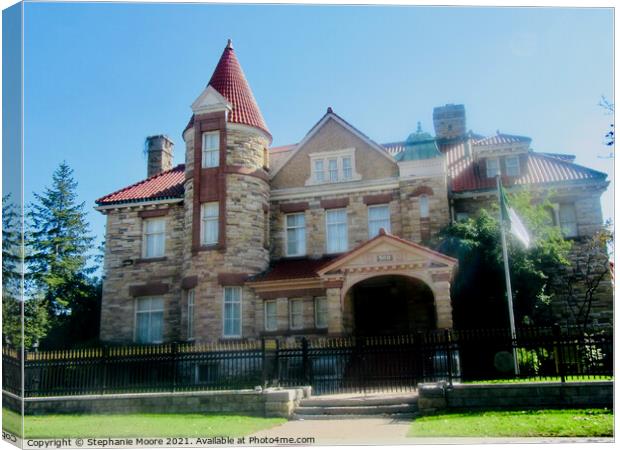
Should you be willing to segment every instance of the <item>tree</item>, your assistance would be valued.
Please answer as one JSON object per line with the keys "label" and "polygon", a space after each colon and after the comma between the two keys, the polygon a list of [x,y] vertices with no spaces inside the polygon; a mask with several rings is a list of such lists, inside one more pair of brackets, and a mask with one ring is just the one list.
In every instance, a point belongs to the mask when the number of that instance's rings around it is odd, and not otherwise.
{"label": "tree", "polygon": [[[96,267],[89,266],[89,255],[94,239],[90,234],[83,203],[77,203],[77,184],[73,177],[73,170],[63,161],[53,174],[51,187],[45,189],[44,194],[35,194],[35,203],[31,206],[28,214],[31,232],[28,241],[29,248],[32,252],[28,266],[33,282],[33,297],[40,296],[47,306],[52,328],[44,346],[68,345],[81,336],[71,336],[76,331],[75,322],[81,313],[94,311],[92,305],[97,303],[96,281],[90,278]],[[86,328],[87,334],[93,334],[92,328]],[[91,319],[82,317],[86,321]]]}
{"label": "tree", "polygon": [[579,248],[579,254],[568,270],[564,278],[562,294],[571,316],[571,320],[583,333],[591,326],[591,314],[593,302],[603,287],[603,283],[609,281],[610,275],[609,257],[608,248],[613,242],[613,235],[606,228],[587,238]]}
{"label": "tree", "polygon": [[25,298],[22,286],[28,282],[27,278],[23,277],[24,259],[25,255],[20,228],[18,208],[9,194],[3,197],[2,204],[2,277],[3,343],[18,347],[22,345],[22,314],[24,318],[23,324],[24,330],[24,346],[31,349],[46,333],[48,329],[47,311],[44,303],[41,298]]}
{"label": "tree", "polygon": [[[615,104],[611,102],[604,96],[602,96],[599,102],[599,106],[605,110],[607,114],[611,115],[615,115]],[[614,123],[609,124],[609,130],[605,137],[605,145],[611,147],[615,146],[615,134]],[[613,153],[610,153],[609,157],[613,157]]]}
{"label": "tree", "polygon": [[[438,250],[459,260],[459,268],[453,284],[453,315],[456,328],[487,327],[491,324],[500,327],[508,327],[508,312],[497,206],[493,206],[490,210],[482,209],[477,217],[449,225],[436,237],[435,246]],[[524,192],[511,195],[511,204],[522,218],[534,242],[528,250],[507,234],[516,325],[543,324],[551,322],[550,300],[553,294],[550,288],[550,274],[568,264],[567,255],[571,244],[562,238],[560,229],[552,225],[551,206],[548,200],[533,202],[530,192]]]}

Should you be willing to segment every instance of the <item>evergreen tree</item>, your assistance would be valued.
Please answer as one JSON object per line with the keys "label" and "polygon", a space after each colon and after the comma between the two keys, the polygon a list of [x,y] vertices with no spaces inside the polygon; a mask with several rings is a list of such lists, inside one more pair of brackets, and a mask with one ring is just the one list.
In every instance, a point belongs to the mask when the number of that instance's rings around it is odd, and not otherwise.
{"label": "evergreen tree", "polygon": [[[72,332],[79,328],[74,325],[84,319],[84,326],[89,327],[90,317],[79,318],[84,311],[93,312],[98,301],[98,292],[94,281],[90,276],[95,268],[89,265],[89,253],[92,249],[94,239],[90,234],[83,203],[77,203],[77,183],[73,177],[73,170],[63,161],[53,174],[51,187],[45,189],[44,194],[35,194],[35,203],[30,207],[29,216],[31,231],[28,242],[29,248],[32,252],[28,267],[33,281],[34,297],[40,296],[47,306],[52,328],[44,346],[49,347],[65,346],[85,336],[72,336]],[[97,332],[92,327],[83,331],[92,334]]]}

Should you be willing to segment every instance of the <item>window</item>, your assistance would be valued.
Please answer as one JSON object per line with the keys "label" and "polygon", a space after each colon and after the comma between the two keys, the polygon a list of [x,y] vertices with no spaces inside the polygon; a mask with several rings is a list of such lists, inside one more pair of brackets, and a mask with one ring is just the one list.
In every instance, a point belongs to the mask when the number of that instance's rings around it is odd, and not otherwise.
{"label": "window", "polygon": [[153,218],[151,219],[145,219],[143,223],[143,258],[150,258],[163,257],[165,253],[165,218]]}
{"label": "window", "polygon": [[294,214],[290,214],[286,215],[286,252],[287,256],[298,256],[305,255],[306,251],[305,220],[305,213],[298,213]]}
{"label": "window", "polygon": [[575,207],[573,204],[560,204],[559,215],[561,230],[565,237],[574,237],[578,236],[577,223]]}
{"label": "window", "polygon": [[500,174],[500,170],[499,161],[498,159],[487,159],[486,162],[486,168],[487,178],[493,178]]}
{"label": "window", "polygon": [[343,173],[343,177],[346,181],[347,180],[352,178],[352,173],[351,158],[349,157],[343,157],[342,159]]}
{"label": "window", "polygon": [[315,300],[315,328],[328,328],[328,320],[327,297],[317,297]]}
{"label": "window", "polygon": [[520,166],[519,157],[517,156],[508,156],[510,157],[506,157],[505,161],[506,169],[506,175],[509,176],[515,177],[520,175]]}
{"label": "window", "polygon": [[295,329],[295,330],[303,328],[303,301],[299,299],[290,301],[289,315],[289,319],[290,329]]}
{"label": "window", "polygon": [[156,297],[143,297],[136,300],[135,335],[135,341],[138,343],[161,343],[163,339],[163,315],[164,303],[162,298]]}
{"label": "window", "polygon": [[429,201],[428,196],[423,194],[419,198],[420,218],[428,218],[429,216]]}
{"label": "window", "polygon": [[219,135],[219,131],[203,133],[202,138],[202,167],[204,168],[215,167],[219,166],[219,156],[220,148]]}
{"label": "window", "polygon": [[241,304],[242,296],[241,287],[224,287],[224,331],[223,333],[224,337],[241,337]]}
{"label": "window", "polygon": [[329,176],[329,180],[330,182],[334,182],[338,181],[338,168],[337,159],[329,159],[328,162]]}
{"label": "window", "polygon": [[369,238],[372,238],[378,235],[381,228],[384,228],[386,232],[390,232],[390,216],[389,205],[385,204],[385,205],[368,206],[368,226]]}
{"label": "window", "polygon": [[321,183],[324,182],[324,160],[320,159],[322,160],[315,160],[314,163],[314,179],[317,183]]}
{"label": "window", "polygon": [[334,209],[326,211],[327,249],[327,253],[337,253],[346,251],[348,247],[347,218],[347,213],[346,209]]}
{"label": "window", "polygon": [[201,214],[202,218],[201,223],[201,241],[203,245],[210,245],[217,244],[219,237],[219,202],[203,203]]}
{"label": "window", "polygon": [[187,291],[187,339],[194,339],[194,312],[195,290],[191,289]]}
{"label": "window", "polygon": [[274,299],[269,301],[265,301],[264,305],[265,325],[265,331],[273,331],[277,330],[278,326],[277,321],[277,303]]}

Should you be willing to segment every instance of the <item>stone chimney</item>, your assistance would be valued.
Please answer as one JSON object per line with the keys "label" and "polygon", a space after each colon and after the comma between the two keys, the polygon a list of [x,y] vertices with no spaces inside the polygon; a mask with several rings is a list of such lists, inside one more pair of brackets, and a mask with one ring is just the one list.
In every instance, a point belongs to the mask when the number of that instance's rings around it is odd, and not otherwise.
{"label": "stone chimney", "polygon": [[465,109],[464,105],[447,104],[433,109],[433,119],[436,138],[441,139],[446,139],[460,137],[464,136],[466,133],[466,122]]}
{"label": "stone chimney", "polygon": [[173,168],[173,163],[174,143],[165,135],[154,135],[146,138],[146,148],[148,161],[147,168],[147,176],[150,177]]}

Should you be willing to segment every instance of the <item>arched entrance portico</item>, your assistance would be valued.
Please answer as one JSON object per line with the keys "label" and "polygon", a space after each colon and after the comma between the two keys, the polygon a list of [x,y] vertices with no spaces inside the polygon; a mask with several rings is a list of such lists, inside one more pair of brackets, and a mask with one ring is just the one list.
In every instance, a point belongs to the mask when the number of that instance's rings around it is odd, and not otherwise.
{"label": "arched entrance portico", "polygon": [[407,334],[434,329],[437,325],[433,293],[429,286],[421,280],[407,276],[387,274],[367,278],[355,284],[344,294],[344,310],[352,315],[347,319],[351,324],[353,334],[363,336],[396,335]]}

